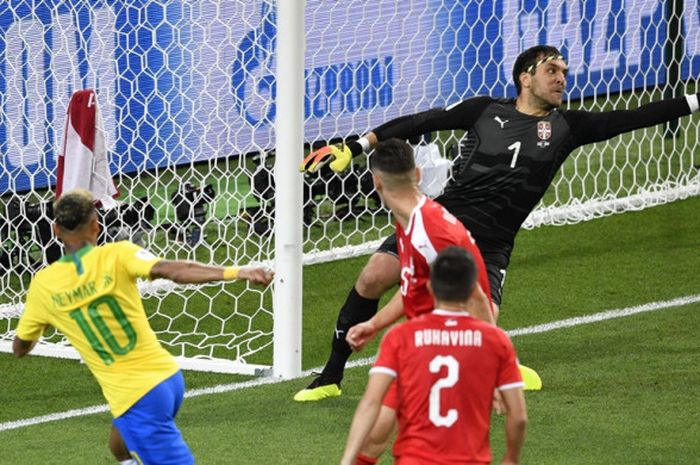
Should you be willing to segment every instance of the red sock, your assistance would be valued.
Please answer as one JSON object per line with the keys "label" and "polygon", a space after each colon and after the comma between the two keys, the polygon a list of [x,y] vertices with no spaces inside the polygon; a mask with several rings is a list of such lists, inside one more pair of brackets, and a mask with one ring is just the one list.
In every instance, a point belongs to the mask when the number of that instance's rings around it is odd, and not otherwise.
{"label": "red sock", "polygon": [[357,457],[355,464],[356,465],[374,465],[378,463],[379,459],[377,458],[371,458],[361,454]]}

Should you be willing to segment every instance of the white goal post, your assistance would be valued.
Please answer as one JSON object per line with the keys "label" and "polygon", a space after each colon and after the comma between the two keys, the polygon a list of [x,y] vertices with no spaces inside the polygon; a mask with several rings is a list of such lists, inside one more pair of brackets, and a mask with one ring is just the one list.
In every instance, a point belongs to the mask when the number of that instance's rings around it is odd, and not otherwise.
{"label": "white goal post", "polygon": [[[700,16],[696,0],[504,0],[500,2],[436,0],[362,0],[347,2],[320,0],[145,0],[137,3],[108,0],[5,0],[0,7],[0,350],[8,351],[31,275],[62,252],[50,233],[51,209],[68,102],[75,90],[94,89],[98,97],[111,170],[123,203],[115,215],[103,217],[106,240],[130,238],[163,257],[193,259],[219,264],[269,263],[277,269],[276,285],[266,291],[239,283],[180,287],[165,283],[141,283],[147,314],[162,343],[189,368],[291,378],[301,371],[301,266],[371,252],[382,237],[393,232],[390,219],[372,192],[363,156],[357,159],[349,173],[301,175],[296,167],[310,148],[362,134],[392,118],[456,102],[475,95],[514,96],[510,69],[518,53],[541,42],[561,48],[571,69],[565,106],[597,110],[635,107],[647,101],[697,92],[700,73]],[[542,202],[524,225],[567,224],[699,195],[698,118],[683,118],[679,124],[661,125],[580,149],[569,157]],[[76,358],[60,334],[47,333],[37,352]],[[459,153],[462,133],[442,133],[432,138],[445,159]]]}

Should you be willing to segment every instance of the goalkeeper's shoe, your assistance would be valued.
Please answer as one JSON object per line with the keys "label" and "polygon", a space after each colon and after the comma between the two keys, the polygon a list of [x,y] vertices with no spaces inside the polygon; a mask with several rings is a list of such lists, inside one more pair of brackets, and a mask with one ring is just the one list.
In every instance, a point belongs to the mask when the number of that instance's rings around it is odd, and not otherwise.
{"label": "goalkeeper's shoe", "polygon": [[353,157],[352,153],[349,147],[341,143],[339,146],[325,146],[320,149],[310,153],[303,161],[298,169],[302,172],[306,172],[313,173],[317,171],[328,163],[332,170],[339,173],[347,169]]}
{"label": "goalkeeper's shoe", "polygon": [[540,377],[536,371],[532,369],[521,364],[518,365],[524,384],[524,390],[542,390],[542,381]]}
{"label": "goalkeeper's shoe", "polygon": [[328,398],[339,397],[342,393],[339,383],[333,383],[321,384],[325,382],[321,376],[318,376],[304,389],[296,393],[294,400],[298,402],[311,402],[323,400]]}

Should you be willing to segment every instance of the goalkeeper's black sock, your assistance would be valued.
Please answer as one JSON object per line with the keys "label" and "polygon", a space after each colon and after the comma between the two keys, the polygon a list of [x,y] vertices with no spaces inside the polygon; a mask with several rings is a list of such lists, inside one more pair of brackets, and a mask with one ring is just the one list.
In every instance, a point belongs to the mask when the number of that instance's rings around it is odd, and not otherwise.
{"label": "goalkeeper's black sock", "polygon": [[379,299],[368,299],[361,296],[353,286],[339,314],[332,342],[332,350],[328,361],[325,366],[321,375],[323,385],[336,383],[339,384],[343,377],[345,365],[352,352],[352,350],[345,339],[348,330],[353,326],[357,324],[368,320],[377,312],[378,308]]}

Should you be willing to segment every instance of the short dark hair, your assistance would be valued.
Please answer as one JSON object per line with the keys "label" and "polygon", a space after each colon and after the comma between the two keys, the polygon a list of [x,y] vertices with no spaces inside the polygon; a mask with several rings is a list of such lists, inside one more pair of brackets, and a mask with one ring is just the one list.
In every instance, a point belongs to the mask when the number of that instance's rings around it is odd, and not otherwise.
{"label": "short dark hair", "polygon": [[524,51],[517,57],[513,67],[513,79],[518,95],[521,91],[521,85],[519,79],[520,74],[524,72],[529,72],[534,73],[540,59],[548,57],[563,57],[560,51],[555,47],[547,45],[539,45],[530,48]]}
{"label": "short dark hair", "polygon": [[395,138],[391,138],[378,144],[369,158],[369,165],[372,172],[376,170],[390,174],[404,174],[415,170],[416,166],[412,147],[407,142]]}
{"label": "short dark hair", "polygon": [[55,221],[61,228],[70,232],[75,230],[86,224],[96,213],[93,196],[89,191],[82,189],[75,189],[67,192],[63,193],[59,199],[55,201],[53,208]]}
{"label": "short dark hair", "polygon": [[466,249],[456,246],[448,246],[440,252],[431,267],[431,273],[430,280],[434,296],[436,301],[451,302],[463,302],[467,300],[473,291],[476,281],[477,271],[475,262],[473,256]]}

